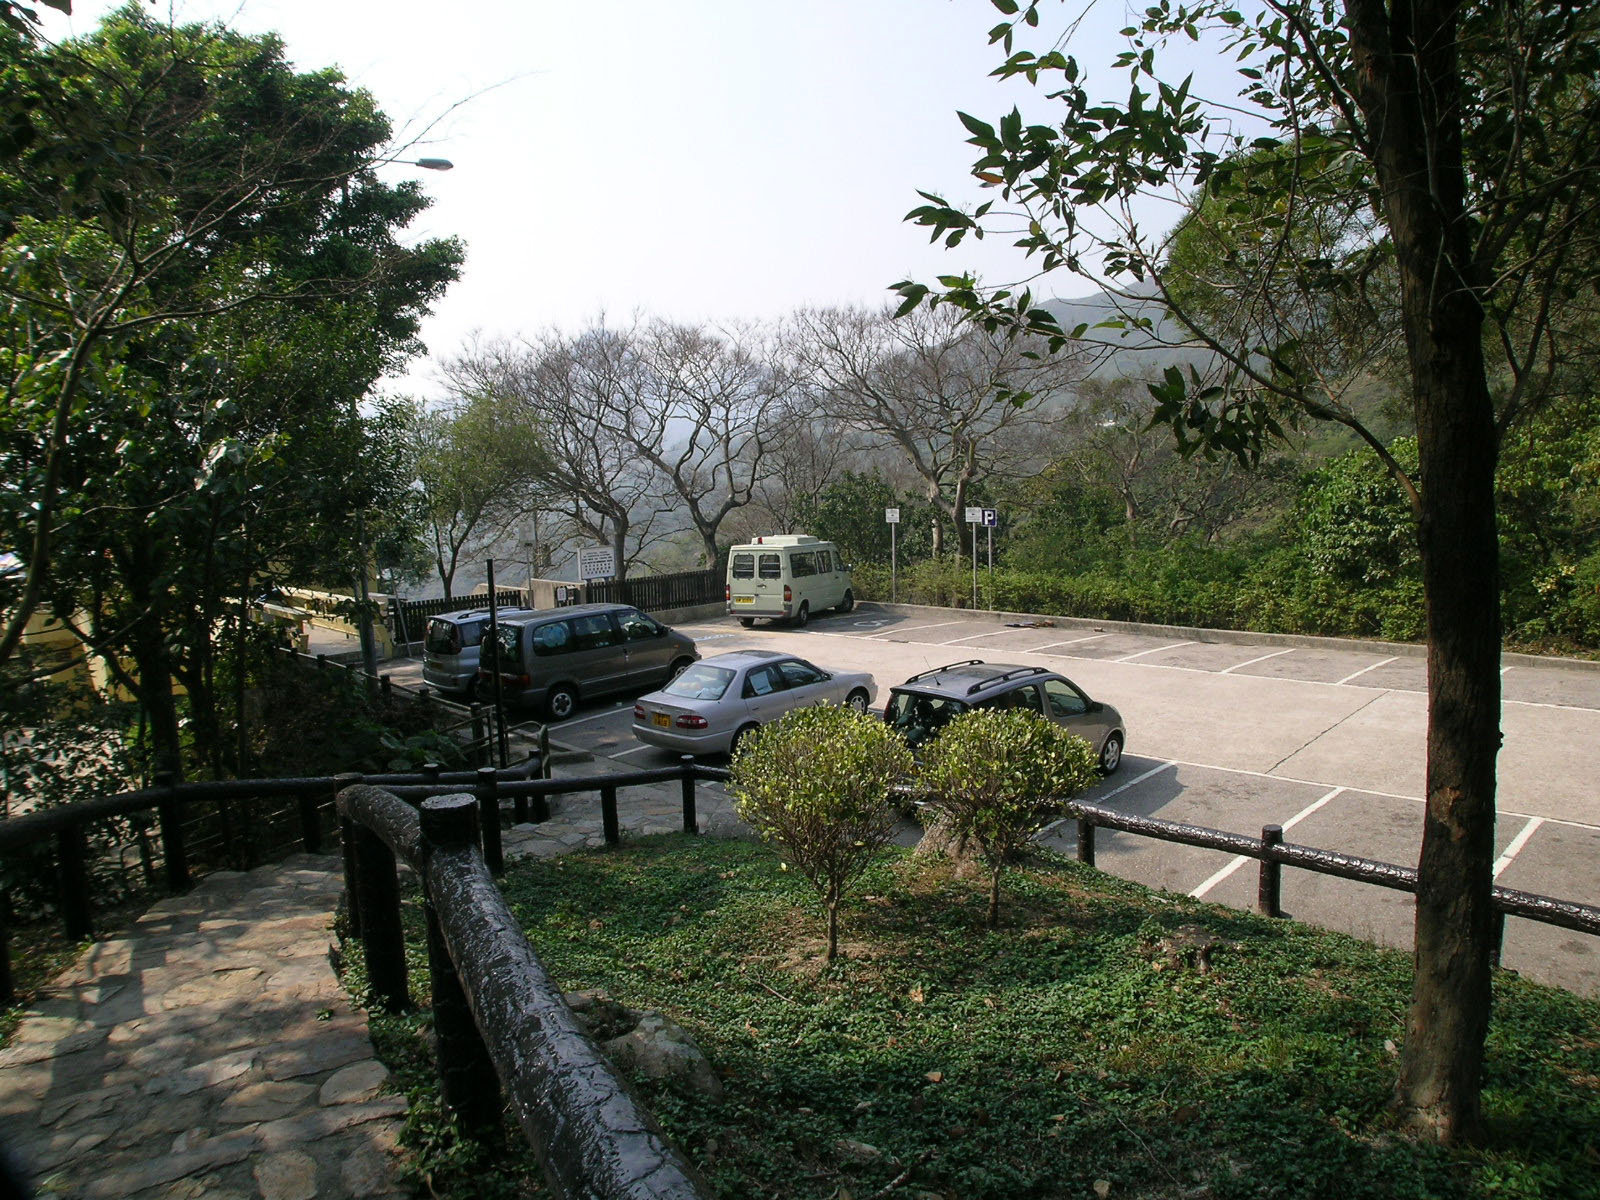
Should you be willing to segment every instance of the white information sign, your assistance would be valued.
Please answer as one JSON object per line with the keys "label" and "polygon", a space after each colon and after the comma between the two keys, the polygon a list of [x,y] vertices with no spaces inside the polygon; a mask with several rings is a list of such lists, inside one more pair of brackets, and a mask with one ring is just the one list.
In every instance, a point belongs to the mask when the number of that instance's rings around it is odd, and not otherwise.
{"label": "white information sign", "polygon": [[900,523],[900,508],[885,508],[885,523],[896,524]]}
{"label": "white information sign", "polygon": [[983,516],[984,510],[980,507],[969,507],[965,507],[965,519],[966,523],[977,525],[983,523]]}
{"label": "white information sign", "polygon": [[603,579],[614,577],[616,573],[616,557],[614,548],[605,546],[580,547],[579,554],[579,572],[580,580]]}

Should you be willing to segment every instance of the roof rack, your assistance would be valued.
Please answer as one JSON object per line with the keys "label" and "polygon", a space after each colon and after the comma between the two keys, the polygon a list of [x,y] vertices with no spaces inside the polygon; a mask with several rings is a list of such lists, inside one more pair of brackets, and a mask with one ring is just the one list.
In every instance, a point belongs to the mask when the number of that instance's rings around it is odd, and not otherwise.
{"label": "roof rack", "polygon": [[1027,666],[1013,669],[981,680],[971,685],[967,690],[967,695],[972,695],[980,691],[1010,679],[1050,673],[1047,669],[1035,666]]}
{"label": "roof rack", "polygon": [[957,668],[974,665],[984,665],[983,660],[973,659],[949,664],[922,672],[914,675],[904,682],[908,684],[913,683],[933,675]]}

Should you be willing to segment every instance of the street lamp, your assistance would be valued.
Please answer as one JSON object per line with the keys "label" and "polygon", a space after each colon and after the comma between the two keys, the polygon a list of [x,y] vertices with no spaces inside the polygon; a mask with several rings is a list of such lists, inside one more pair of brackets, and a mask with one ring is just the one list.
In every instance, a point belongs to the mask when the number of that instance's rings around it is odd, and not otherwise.
{"label": "street lamp", "polygon": [[453,169],[453,162],[447,159],[430,157],[416,160],[406,161],[404,165],[411,165],[425,169],[437,171],[447,171]]}

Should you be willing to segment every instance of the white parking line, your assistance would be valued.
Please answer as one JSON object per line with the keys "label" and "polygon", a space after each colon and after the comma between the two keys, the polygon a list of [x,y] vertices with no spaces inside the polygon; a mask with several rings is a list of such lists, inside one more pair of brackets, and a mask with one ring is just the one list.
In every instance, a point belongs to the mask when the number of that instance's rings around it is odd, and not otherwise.
{"label": "white parking line", "polygon": [[[1248,856],[1241,855],[1236,857],[1206,880],[1190,893],[1191,898],[1201,899],[1214,887],[1232,875],[1245,864],[1254,860]],[[1282,824],[1282,829],[1286,831],[1302,820],[1321,808],[1347,789],[1343,787],[1335,787]]]}
{"label": "white parking line", "polygon": [[[1158,765],[1127,781],[1107,793],[1094,799],[1093,803],[1101,805],[1125,791],[1177,765],[1175,762],[1163,762]],[[1069,822],[1073,818],[1061,818],[1042,828],[1035,836],[1035,841],[1045,838],[1059,828]]]}
{"label": "white parking line", "polygon": [[1224,675],[1253,664],[1293,652],[1295,648],[1291,648],[1269,653],[1231,666],[1218,672]]}
{"label": "white parking line", "polygon": [[952,624],[967,623],[967,620],[952,620],[950,621],[940,622],[909,628],[896,628],[885,630],[880,634],[869,634],[861,636],[868,639],[891,633],[901,633],[920,632],[927,629],[935,628]]}
{"label": "white parking line", "polygon": [[952,645],[957,643],[975,638],[993,636],[1004,630],[990,630],[984,632],[960,637],[937,643],[935,645]]}
{"label": "white parking line", "polygon": [[1519,833],[1515,836],[1502,855],[1497,859],[1492,868],[1492,878],[1498,879],[1502,872],[1525,846],[1535,831],[1544,823],[1545,819],[1537,816],[1531,818]]}
{"label": "white parking line", "polygon": [[1104,638],[1112,635],[1108,633],[1099,633],[1069,640],[1049,643],[1042,646],[1030,648],[1027,652],[1038,653],[1059,646],[1071,645]]}
{"label": "white parking line", "polygon": [[1357,671],[1346,677],[1335,682],[1334,687],[1346,684],[1364,674],[1395,661],[1398,656],[1391,656]]}
{"label": "white parking line", "polygon": [[619,759],[634,754],[646,751],[653,748],[651,746],[639,745],[624,751],[609,755],[609,759]]}
{"label": "white parking line", "polygon": [[1191,640],[1156,647],[1119,658],[1110,661],[1117,663],[1123,663],[1133,661],[1146,655],[1186,646],[1195,643]]}
{"label": "white parking line", "polygon": [[564,730],[588,722],[599,720],[614,716],[618,713],[632,708],[631,704],[618,704],[607,711],[590,715],[586,717],[566,720],[550,728]]}

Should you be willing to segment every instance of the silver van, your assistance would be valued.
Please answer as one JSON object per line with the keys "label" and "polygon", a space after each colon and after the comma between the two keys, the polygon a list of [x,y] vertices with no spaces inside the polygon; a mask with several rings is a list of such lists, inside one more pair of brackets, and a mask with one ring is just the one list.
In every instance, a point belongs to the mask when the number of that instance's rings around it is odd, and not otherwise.
{"label": "silver van", "polygon": [[[480,607],[441,614],[429,619],[425,628],[423,678],[425,683],[443,692],[473,698],[478,684],[481,642],[487,634],[490,620],[490,610]],[[536,610],[517,607],[501,607],[495,615],[499,621],[533,615]]]}
{"label": "silver van", "polygon": [[635,608],[618,604],[590,604],[539,611],[499,623],[499,646],[490,648],[480,668],[480,693],[486,697],[493,693],[493,672],[498,669],[505,700],[519,705],[541,708],[550,720],[564,720],[573,714],[580,699],[629,689],[650,690],[674,677],[699,657],[692,639],[673,630]]}

